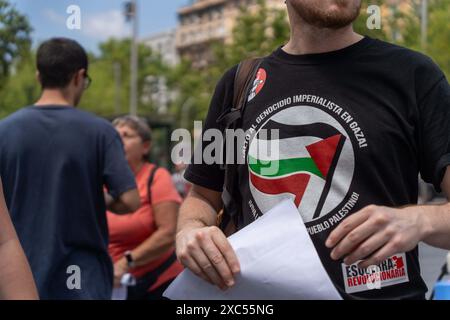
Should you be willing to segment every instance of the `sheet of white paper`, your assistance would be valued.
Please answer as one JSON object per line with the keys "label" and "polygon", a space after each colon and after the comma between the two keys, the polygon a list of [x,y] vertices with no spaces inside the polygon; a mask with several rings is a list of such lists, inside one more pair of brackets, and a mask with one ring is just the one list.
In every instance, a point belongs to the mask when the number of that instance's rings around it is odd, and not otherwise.
{"label": "sheet of white paper", "polygon": [[241,272],[237,277],[235,286],[227,290],[223,291],[199,278],[188,270],[183,271],[172,283],[164,293],[165,297],[175,300],[240,300],[253,299],[257,300],[296,299],[327,299],[338,300],[342,299],[332,283],[323,266],[297,209],[291,200],[286,200],[281,203],[258,219],[229,238],[230,242],[236,253],[240,262]]}

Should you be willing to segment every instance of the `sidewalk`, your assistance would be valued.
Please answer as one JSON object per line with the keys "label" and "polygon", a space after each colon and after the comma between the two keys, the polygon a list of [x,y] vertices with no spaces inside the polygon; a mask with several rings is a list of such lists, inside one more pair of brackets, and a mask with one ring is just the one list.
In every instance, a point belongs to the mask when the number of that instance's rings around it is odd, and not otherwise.
{"label": "sidewalk", "polygon": [[[429,297],[433,289],[435,282],[439,275],[442,267],[445,262],[448,251],[432,247],[424,243],[420,243],[419,248],[419,258],[421,269],[421,273],[424,280],[428,287],[427,298]],[[435,204],[442,203],[446,201],[444,198],[435,198],[428,204]]]}

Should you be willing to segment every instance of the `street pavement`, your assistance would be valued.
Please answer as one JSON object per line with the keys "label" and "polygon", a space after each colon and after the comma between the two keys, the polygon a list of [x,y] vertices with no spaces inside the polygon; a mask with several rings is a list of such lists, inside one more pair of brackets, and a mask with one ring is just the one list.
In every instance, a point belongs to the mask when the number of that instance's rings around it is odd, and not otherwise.
{"label": "street pavement", "polygon": [[422,243],[419,246],[419,258],[421,269],[421,273],[424,280],[428,287],[427,298],[428,298],[441,271],[442,267],[445,262],[448,251],[432,247]]}
{"label": "street pavement", "polygon": [[[420,242],[419,249],[419,258],[421,269],[421,273],[424,280],[428,287],[427,298],[429,297],[436,281],[441,272],[442,266],[446,262],[447,250],[438,249],[430,246]],[[433,204],[441,203],[445,201],[443,198],[436,198],[428,203]]]}

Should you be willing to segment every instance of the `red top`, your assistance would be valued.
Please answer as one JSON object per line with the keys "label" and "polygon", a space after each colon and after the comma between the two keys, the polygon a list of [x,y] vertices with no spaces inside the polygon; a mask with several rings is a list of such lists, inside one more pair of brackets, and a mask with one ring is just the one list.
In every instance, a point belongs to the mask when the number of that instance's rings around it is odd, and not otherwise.
{"label": "red top", "polygon": [[[122,258],[127,250],[133,250],[141,244],[153,234],[156,230],[153,214],[152,207],[149,203],[148,194],[148,183],[150,174],[156,166],[152,164],[144,164],[136,176],[136,181],[138,188],[142,207],[133,213],[124,215],[119,215],[107,212],[108,223],[110,239],[109,252],[114,262]],[[155,174],[151,188],[151,196],[153,205],[164,202],[172,201],[178,203],[182,201],[172,181],[170,173],[165,168],[158,168]],[[155,289],[165,282],[174,278],[183,270],[182,265],[176,260],[170,267],[160,274],[156,282],[149,290],[150,291]],[[155,269],[163,263],[173,252],[174,247],[157,259],[144,266],[129,270],[135,277],[139,277]]]}

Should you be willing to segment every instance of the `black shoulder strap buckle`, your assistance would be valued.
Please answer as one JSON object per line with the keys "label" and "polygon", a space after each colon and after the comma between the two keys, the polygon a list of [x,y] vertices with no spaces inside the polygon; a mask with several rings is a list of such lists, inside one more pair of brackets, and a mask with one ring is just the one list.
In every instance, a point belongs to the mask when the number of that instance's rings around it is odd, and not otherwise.
{"label": "black shoulder strap buckle", "polygon": [[216,121],[217,123],[222,125],[224,128],[228,129],[234,123],[241,118],[241,109],[232,108],[228,110],[227,110],[220,115]]}

